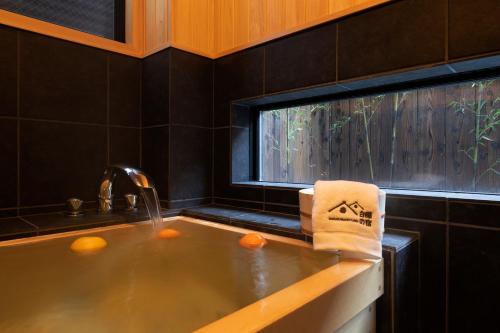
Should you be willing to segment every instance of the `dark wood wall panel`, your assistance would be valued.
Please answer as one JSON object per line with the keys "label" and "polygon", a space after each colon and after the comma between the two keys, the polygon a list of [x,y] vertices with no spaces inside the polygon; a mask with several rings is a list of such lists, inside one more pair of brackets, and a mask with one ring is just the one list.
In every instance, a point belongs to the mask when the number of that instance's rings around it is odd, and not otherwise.
{"label": "dark wood wall panel", "polygon": [[380,186],[390,186],[390,166],[392,146],[392,136],[393,116],[392,107],[394,94],[386,94],[384,95],[372,96],[371,100],[373,113],[370,122],[370,132],[369,134],[372,158],[374,167],[374,175],[375,183]]}
{"label": "dark wood wall panel", "polygon": [[350,139],[349,137],[350,133],[350,104],[349,100],[342,100],[338,101],[334,101],[331,106],[330,125],[330,179],[349,179],[350,175],[350,167],[349,169],[350,161],[349,157]]}
{"label": "dark wood wall panel", "polygon": [[482,80],[444,86],[416,89],[320,103],[264,112],[262,116],[264,120],[264,180],[297,183],[312,183],[320,179],[349,179],[373,183],[383,187],[410,189],[439,190],[492,193],[499,192],[500,170],[499,134],[500,124],[500,80]]}
{"label": "dark wood wall panel", "polygon": [[466,150],[474,146],[474,140],[470,130],[473,130],[474,117],[471,112],[467,112],[461,105],[474,103],[475,95],[475,89],[471,88],[471,85],[466,83],[447,87],[446,106],[446,131],[447,160],[446,169],[446,188],[452,191],[470,191],[474,190],[473,179],[474,170],[472,161],[465,153]]}
{"label": "dark wood wall panel", "polygon": [[479,128],[484,129],[485,138],[480,142],[484,143],[478,146],[478,159],[477,178],[476,191],[481,192],[491,192],[495,193],[500,191],[500,80],[495,80],[487,83],[483,93],[481,96],[484,103],[484,109],[481,111],[482,117]]}
{"label": "dark wood wall panel", "polygon": [[369,138],[369,127],[365,125],[366,114],[371,113],[371,108],[369,107],[370,97],[365,98],[359,98],[350,100],[350,112],[351,116],[350,131],[349,162],[350,160],[350,179],[367,182],[372,182],[372,177],[370,163],[370,155],[368,152],[370,143]]}
{"label": "dark wood wall panel", "polygon": [[416,135],[417,140],[416,181],[420,184],[422,188],[436,190],[441,190],[445,189],[445,180],[446,164],[445,155],[446,139],[445,106],[446,98],[444,89],[422,89],[418,91],[418,109]]}
{"label": "dark wood wall panel", "polygon": [[417,91],[409,91],[395,94],[395,100],[394,105],[397,109],[394,120],[394,130],[397,132],[394,138],[394,148],[392,152],[393,156],[394,162],[391,166],[391,187],[406,188],[410,186],[420,186],[415,182],[415,178],[417,170],[416,166],[417,144],[417,98]]}
{"label": "dark wood wall panel", "polygon": [[309,163],[312,169],[312,181],[319,179],[323,180],[330,179],[329,171],[330,167],[330,129],[330,115],[331,103],[326,104],[317,104],[311,106],[311,111],[312,113],[310,118],[311,126],[310,134]]}

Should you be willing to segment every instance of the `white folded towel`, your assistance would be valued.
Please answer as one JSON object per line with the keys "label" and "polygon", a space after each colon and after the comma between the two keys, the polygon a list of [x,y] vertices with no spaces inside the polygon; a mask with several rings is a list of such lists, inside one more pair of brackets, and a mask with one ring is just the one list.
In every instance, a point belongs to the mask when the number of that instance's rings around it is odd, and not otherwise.
{"label": "white folded towel", "polygon": [[381,242],[384,229],[385,203],[385,193],[375,185],[349,181],[316,181],[314,188],[314,194],[312,214],[313,242],[315,250],[341,250],[345,257],[368,258],[381,258],[382,254]]}

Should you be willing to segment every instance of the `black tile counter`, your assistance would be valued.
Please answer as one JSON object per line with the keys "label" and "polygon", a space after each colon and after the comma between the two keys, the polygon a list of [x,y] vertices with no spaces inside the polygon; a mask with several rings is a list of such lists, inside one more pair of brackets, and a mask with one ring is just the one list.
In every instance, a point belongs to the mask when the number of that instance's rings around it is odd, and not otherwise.
{"label": "black tile counter", "polygon": [[254,230],[283,236],[293,238],[305,240],[305,236],[301,232],[300,223],[297,216],[291,215],[266,213],[261,211],[247,210],[225,206],[205,206],[186,209],[182,210],[182,215],[231,225],[237,227],[246,228]]}
{"label": "black tile counter", "polygon": [[[62,212],[54,213],[30,215],[8,218],[0,218],[0,241],[21,238],[64,232],[87,229],[127,223],[131,223],[149,220],[148,213],[144,210],[139,210],[133,213],[119,212],[108,214],[99,214],[94,211],[87,211],[83,216],[75,217],[71,217]],[[179,215],[180,210],[161,210],[162,217],[170,217]]]}
{"label": "black tile counter", "polygon": [[[235,226],[293,238],[311,241],[311,237],[304,235],[301,231],[300,220],[298,216],[285,214],[278,214],[261,211],[249,210],[242,209],[229,206],[216,205],[214,206],[207,206],[188,208],[181,211],[181,215],[196,218],[222,223]],[[400,251],[410,243],[417,238],[416,233],[410,233],[391,231],[386,231],[382,242],[384,248]]]}
{"label": "black tile counter", "polygon": [[21,238],[35,236],[37,235],[37,228],[29,223],[18,217],[14,217],[12,218],[6,218],[0,219],[0,241],[17,238]]}

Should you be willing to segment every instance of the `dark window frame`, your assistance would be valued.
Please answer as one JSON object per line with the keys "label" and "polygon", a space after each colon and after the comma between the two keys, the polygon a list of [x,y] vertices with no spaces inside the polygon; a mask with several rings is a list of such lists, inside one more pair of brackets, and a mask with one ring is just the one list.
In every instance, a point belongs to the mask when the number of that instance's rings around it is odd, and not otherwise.
{"label": "dark window frame", "polygon": [[[262,105],[250,107],[251,117],[251,126],[253,127],[250,151],[251,157],[251,173],[249,179],[249,183],[256,183],[269,184],[270,182],[260,180],[260,160],[261,156],[260,129],[260,116],[261,112],[271,111],[282,108],[286,108],[325,102],[330,102],[379,94],[387,94],[409,90],[413,90],[425,88],[431,88],[457,84],[478,80],[500,79],[500,67],[495,67],[474,71],[436,77],[410,82],[405,82],[349,91],[309,98],[291,99],[282,102],[262,104]],[[477,195],[483,195],[482,193],[472,192],[465,192],[445,190],[403,189],[394,188],[394,190],[402,190],[420,192],[432,192],[455,193]],[[280,182],[272,182],[272,183],[281,187],[287,187],[294,188],[298,185],[312,185],[307,184]],[[492,195],[492,193],[484,193],[484,195]]]}

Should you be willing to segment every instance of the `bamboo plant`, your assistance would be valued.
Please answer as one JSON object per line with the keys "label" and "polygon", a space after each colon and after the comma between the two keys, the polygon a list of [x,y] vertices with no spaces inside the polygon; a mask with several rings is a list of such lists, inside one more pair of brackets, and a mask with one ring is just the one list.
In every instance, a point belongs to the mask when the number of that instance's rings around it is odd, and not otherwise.
{"label": "bamboo plant", "polygon": [[463,97],[457,101],[452,101],[449,105],[455,113],[464,115],[470,112],[474,118],[474,126],[469,132],[473,137],[473,143],[468,147],[460,150],[472,163],[473,170],[472,187],[474,190],[482,177],[489,173],[493,173],[500,176],[500,156],[489,165],[480,173],[478,170],[481,147],[486,147],[496,141],[492,138],[500,125],[500,97],[496,98],[488,104],[486,93],[487,91],[495,81],[493,80],[487,80],[485,81],[479,81],[471,83],[471,88],[476,89],[476,98],[470,101]]}
{"label": "bamboo plant", "polygon": [[374,169],[373,164],[372,151],[370,141],[370,125],[373,115],[380,110],[380,107],[385,98],[385,95],[377,95],[372,97],[364,98],[360,98],[355,101],[354,106],[354,114],[360,115],[362,116],[363,126],[365,137],[366,147],[368,159],[371,183],[375,183]]}
{"label": "bamboo plant", "polygon": [[397,134],[398,123],[397,120],[399,120],[401,107],[405,101],[406,97],[409,92],[405,91],[406,92],[397,92],[394,94],[393,105],[393,121],[392,125],[391,144],[390,172],[390,184],[392,185],[395,166],[395,162],[396,146],[398,132]]}

